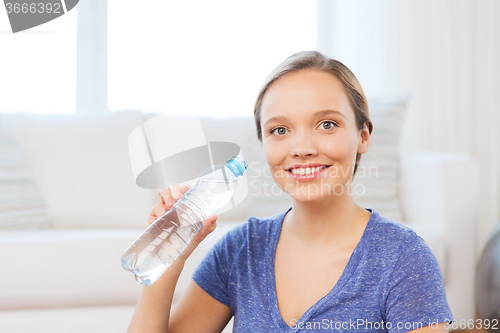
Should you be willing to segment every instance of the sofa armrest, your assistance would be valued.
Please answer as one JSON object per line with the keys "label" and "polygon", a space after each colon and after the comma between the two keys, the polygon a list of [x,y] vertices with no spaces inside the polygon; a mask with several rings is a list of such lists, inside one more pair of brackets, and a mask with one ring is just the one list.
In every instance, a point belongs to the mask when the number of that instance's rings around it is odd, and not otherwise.
{"label": "sofa armrest", "polygon": [[401,195],[402,203],[408,225],[416,231],[423,230],[429,234],[441,235],[446,249],[446,275],[445,284],[449,305],[457,321],[464,319],[475,319],[475,293],[474,289],[475,281],[476,255],[476,223],[478,208],[478,187],[479,181],[478,166],[472,157],[463,154],[434,152],[420,152],[411,154],[403,154],[401,158]]}

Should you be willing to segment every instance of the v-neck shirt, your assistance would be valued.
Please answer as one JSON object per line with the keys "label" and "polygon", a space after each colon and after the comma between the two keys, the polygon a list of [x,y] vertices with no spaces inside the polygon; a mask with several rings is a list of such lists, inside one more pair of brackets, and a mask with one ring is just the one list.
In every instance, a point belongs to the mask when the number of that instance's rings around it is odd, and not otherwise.
{"label": "v-neck shirt", "polygon": [[[209,251],[193,274],[193,280],[213,298],[229,307],[234,317],[233,332],[396,332],[404,332],[442,322],[452,322],[454,318],[448,305],[441,271],[437,260],[425,241],[410,228],[399,222],[379,215],[374,209],[366,208],[371,214],[362,236],[352,253],[339,279],[330,291],[303,313],[301,317],[287,324],[280,315],[278,304],[275,277],[275,254],[284,218],[291,208],[279,214],[264,218],[250,217],[248,221],[230,230]],[[301,263],[297,261],[297,270],[301,269]]]}

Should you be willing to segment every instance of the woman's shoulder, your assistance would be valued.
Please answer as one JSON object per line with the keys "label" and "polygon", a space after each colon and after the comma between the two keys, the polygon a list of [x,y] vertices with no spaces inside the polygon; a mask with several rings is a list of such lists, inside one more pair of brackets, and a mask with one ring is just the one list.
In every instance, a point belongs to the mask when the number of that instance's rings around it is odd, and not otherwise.
{"label": "woman's shoulder", "polygon": [[371,227],[370,237],[368,237],[368,248],[365,252],[366,260],[377,267],[382,267],[390,272],[395,271],[391,274],[406,274],[414,270],[424,270],[428,271],[432,274],[438,274],[440,267],[435,256],[425,240],[410,227],[401,222],[395,220],[391,218],[374,214],[376,215]]}
{"label": "woman's shoulder", "polygon": [[381,215],[377,212],[373,210],[373,218],[376,223],[376,229],[378,232],[389,233],[391,236],[398,235],[402,237],[412,237],[416,236],[415,231],[410,227],[402,222],[396,220],[386,216]]}
{"label": "woman's shoulder", "polygon": [[389,217],[383,216],[373,210],[372,216],[373,222],[371,228],[371,232],[370,243],[384,251],[391,250],[398,252],[403,250],[410,245],[422,242],[423,240],[412,228],[399,221],[393,219]]}

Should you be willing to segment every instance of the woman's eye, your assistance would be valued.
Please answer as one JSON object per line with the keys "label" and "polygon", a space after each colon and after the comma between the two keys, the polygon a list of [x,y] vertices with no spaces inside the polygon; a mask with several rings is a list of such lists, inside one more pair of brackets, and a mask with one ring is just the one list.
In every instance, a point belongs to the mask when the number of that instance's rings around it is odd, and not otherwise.
{"label": "woman's eye", "polygon": [[327,129],[331,129],[335,126],[336,126],[338,125],[334,122],[330,121],[325,121],[327,122],[324,122],[320,125],[323,125],[323,128],[329,130]]}
{"label": "woman's eye", "polygon": [[279,135],[281,136],[282,135],[286,134],[286,129],[282,127],[277,127],[279,128],[275,128],[270,131],[271,134],[274,134],[275,132]]}

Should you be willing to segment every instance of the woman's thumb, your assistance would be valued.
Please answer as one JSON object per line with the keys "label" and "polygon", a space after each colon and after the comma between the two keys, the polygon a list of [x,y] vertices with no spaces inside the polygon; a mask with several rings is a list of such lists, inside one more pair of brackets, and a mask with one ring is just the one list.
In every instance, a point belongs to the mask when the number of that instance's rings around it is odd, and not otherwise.
{"label": "woman's thumb", "polygon": [[208,217],[207,218],[204,222],[204,224],[201,230],[200,231],[204,230],[207,232],[205,236],[215,230],[216,226],[216,222],[218,218],[218,216],[216,215],[212,215]]}
{"label": "woman's thumb", "polygon": [[216,221],[218,217],[217,215],[211,215],[205,220],[203,225],[201,229],[196,233],[194,237],[189,243],[186,249],[181,253],[180,257],[184,260],[186,260],[201,242],[205,239],[207,235],[214,231],[216,227]]}

